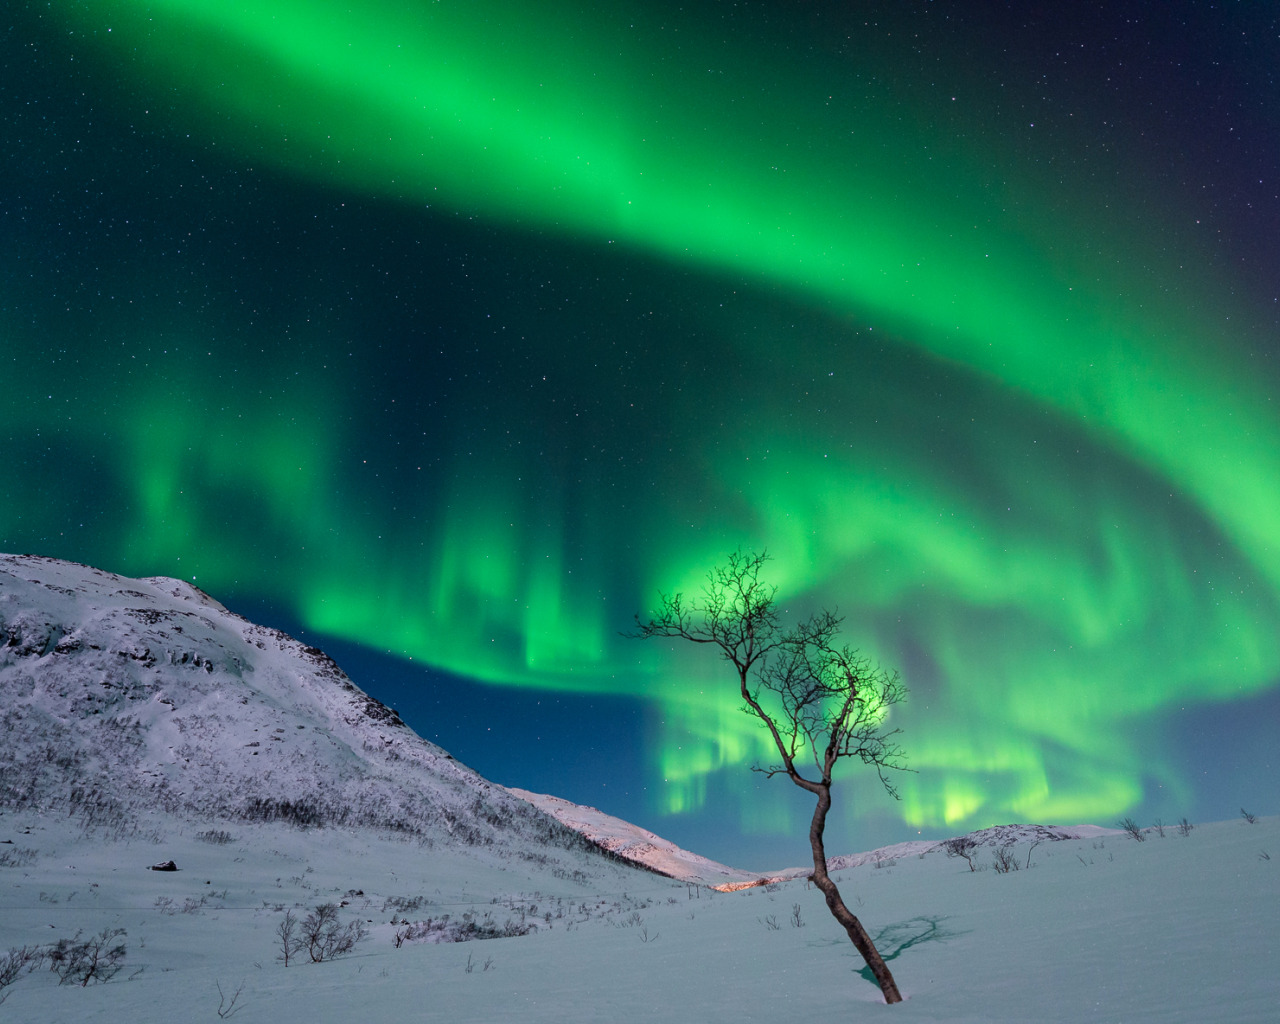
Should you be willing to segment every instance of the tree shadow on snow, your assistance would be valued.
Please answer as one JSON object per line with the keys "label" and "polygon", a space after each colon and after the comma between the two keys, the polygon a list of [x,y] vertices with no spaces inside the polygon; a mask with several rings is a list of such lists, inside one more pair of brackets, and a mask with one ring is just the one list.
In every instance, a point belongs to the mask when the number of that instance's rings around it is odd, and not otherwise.
{"label": "tree shadow on snow", "polygon": [[[934,916],[919,916],[887,926],[880,931],[873,940],[877,949],[886,963],[894,960],[909,949],[929,941],[944,941],[968,933],[945,929],[941,923],[949,919],[948,915]],[[858,972],[866,981],[879,987],[870,967],[864,965]]]}

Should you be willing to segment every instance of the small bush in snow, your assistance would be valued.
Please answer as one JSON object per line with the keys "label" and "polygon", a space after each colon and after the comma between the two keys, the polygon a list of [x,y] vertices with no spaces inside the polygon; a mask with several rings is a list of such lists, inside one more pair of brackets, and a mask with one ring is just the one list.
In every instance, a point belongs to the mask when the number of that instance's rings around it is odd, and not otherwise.
{"label": "small bush in snow", "polygon": [[1002,874],[1019,870],[1019,863],[1014,855],[1012,845],[1004,845],[993,850],[993,867],[996,872]]}
{"label": "small bush in snow", "polygon": [[1240,810],[1244,821],[1251,825],[1256,823],[1256,815],[1249,812],[1242,807]]}
{"label": "small bush in snow", "polygon": [[10,948],[0,956],[0,1004],[8,995],[5,989],[16,982],[21,975],[35,970],[45,960],[46,952],[40,946]]}
{"label": "small bush in snow", "polygon": [[328,903],[317,906],[304,920],[299,929],[298,948],[305,951],[313,962],[323,962],[351,952],[354,947],[367,933],[363,922],[357,919],[342,927],[338,920],[338,906]]}
{"label": "small bush in snow", "polygon": [[1194,827],[1184,816],[1176,827],[1179,834],[1184,837],[1188,836]]}
{"label": "small bush in snow", "polygon": [[0,866],[9,867],[25,867],[34,863],[39,852],[32,848],[13,848],[0,850]]}
{"label": "small bush in snow", "polygon": [[971,872],[975,871],[976,867],[974,858],[978,849],[978,843],[972,836],[966,835],[946,840],[942,845],[948,858],[963,858],[968,864]]}
{"label": "small bush in snow", "polygon": [[393,942],[397,948],[408,942],[450,943],[523,936],[537,931],[537,924],[510,919],[499,925],[488,912],[479,920],[473,913],[466,913],[454,920],[447,914],[438,919],[429,918],[425,921],[405,922],[394,934]]}
{"label": "small bush in snow", "polygon": [[220,982],[216,982],[217,989],[219,994],[219,1006],[217,1010],[218,1017],[222,1019],[228,1019],[234,1016],[243,1006],[236,1007],[238,1000],[244,988],[244,980],[235,991],[228,1002],[221,988]]}
{"label": "small bush in snow", "polygon": [[106,982],[122,969],[127,949],[122,937],[127,933],[124,928],[108,929],[81,942],[79,932],[71,939],[62,939],[49,946],[45,955],[51,964],[51,969],[58,975],[60,984],[75,983],[84,988],[91,981]]}
{"label": "small bush in snow", "polygon": [[1118,822],[1118,827],[1127,833],[1130,837],[1139,842],[1145,841],[1145,836],[1142,830],[1132,817],[1127,817]]}

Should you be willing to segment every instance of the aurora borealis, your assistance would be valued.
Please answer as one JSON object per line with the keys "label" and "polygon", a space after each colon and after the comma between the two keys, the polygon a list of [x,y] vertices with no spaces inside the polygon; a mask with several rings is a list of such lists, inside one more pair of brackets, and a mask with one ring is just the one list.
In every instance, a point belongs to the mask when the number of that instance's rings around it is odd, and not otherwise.
{"label": "aurora borealis", "polygon": [[[1242,800],[1274,813],[1280,638],[1280,128],[1277,18],[1249,6],[1102,4],[1063,12],[941,3],[609,5],[296,0],[84,0],[59,11],[27,5],[7,30],[0,362],[4,383],[0,548],[71,558],[130,575],[183,575],[248,615],[259,601],[313,635],[398,659],[402,705],[443,672],[490,687],[535,720],[503,723],[506,741],[463,758],[494,779],[535,789],[542,732],[584,751],[557,789],[729,862],[787,849],[806,807],[745,769],[768,751],[719,665],[697,652],[632,643],[618,634],[663,591],[692,590],[727,550],[768,547],[784,605],[839,607],[849,639],[902,674],[912,698],[896,713],[913,769],[895,805],[855,773],[839,786],[841,847],[1002,822],[1231,815]],[[617,710],[639,708],[630,765],[556,720],[563,701]],[[620,807],[592,786],[604,772],[634,780]],[[405,715],[452,750],[450,735]]]}

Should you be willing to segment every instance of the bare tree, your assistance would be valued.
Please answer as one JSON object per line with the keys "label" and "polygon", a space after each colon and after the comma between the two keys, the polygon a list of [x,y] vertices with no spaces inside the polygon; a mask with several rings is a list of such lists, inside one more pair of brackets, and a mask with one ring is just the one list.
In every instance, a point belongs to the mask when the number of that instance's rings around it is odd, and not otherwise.
{"label": "bare tree", "polygon": [[[758,718],[767,730],[781,760],[777,763],[753,768],[769,776],[784,774],[797,786],[813,794],[817,801],[809,831],[814,868],[812,880],[823,894],[830,911],[870,967],[888,1004],[900,1002],[902,997],[885,962],[858,918],[848,909],[828,871],[823,837],[836,764],[841,758],[855,758],[874,768],[889,794],[898,796],[885,771],[905,768],[903,753],[885,723],[889,709],[907,694],[897,675],[885,672],[847,646],[836,646],[841,618],[827,610],[784,628],[775,602],[776,590],[759,579],[768,554],[738,552],[730,555],[726,565],[711,569],[702,599],[686,602],[681,594],[661,595],[657,616],[645,622],[636,616],[637,630],[629,635],[641,638],[676,638],[714,647],[736,670],[744,711]],[[814,774],[802,774],[800,760],[812,756]]]}
{"label": "bare tree", "polygon": [[979,847],[977,840],[971,835],[963,835],[946,840],[941,844],[948,858],[962,858],[967,862],[971,872],[976,871],[975,857]]}
{"label": "bare tree", "polygon": [[1139,842],[1145,841],[1146,836],[1141,828],[1132,817],[1127,817],[1118,822],[1118,826],[1133,839]]}
{"label": "bare tree", "polygon": [[343,927],[339,924],[338,907],[331,903],[319,905],[302,921],[299,948],[306,950],[312,962],[319,963],[350,953],[354,947],[368,933],[360,919],[353,920]]}
{"label": "bare tree", "polygon": [[284,917],[277,926],[276,933],[280,943],[281,954],[275,959],[282,961],[285,967],[289,966],[291,960],[301,949],[303,942],[295,933],[298,921],[291,910],[287,910]]}
{"label": "bare tree", "polygon": [[1019,870],[1019,864],[1013,852],[1013,844],[1006,844],[993,850],[993,866],[996,872],[1000,874],[1008,873]]}

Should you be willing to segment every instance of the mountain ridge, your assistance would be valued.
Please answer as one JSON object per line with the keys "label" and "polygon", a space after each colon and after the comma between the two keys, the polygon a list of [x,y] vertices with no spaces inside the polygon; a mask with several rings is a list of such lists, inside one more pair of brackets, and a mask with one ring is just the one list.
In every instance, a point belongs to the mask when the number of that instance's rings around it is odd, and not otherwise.
{"label": "mountain ridge", "polygon": [[0,724],[8,740],[0,752],[0,807],[76,813],[89,823],[136,818],[156,809],[212,820],[285,820],[301,825],[371,825],[472,845],[491,844],[505,829],[567,847],[584,841],[554,819],[497,786],[408,728],[394,711],[355,685],[329,656],[281,632],[250,622],[192,584],[165,577],[135,579],[44,556],[0,556]]}

